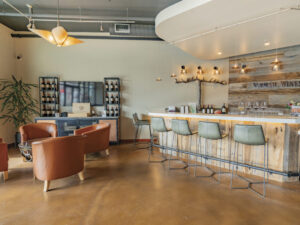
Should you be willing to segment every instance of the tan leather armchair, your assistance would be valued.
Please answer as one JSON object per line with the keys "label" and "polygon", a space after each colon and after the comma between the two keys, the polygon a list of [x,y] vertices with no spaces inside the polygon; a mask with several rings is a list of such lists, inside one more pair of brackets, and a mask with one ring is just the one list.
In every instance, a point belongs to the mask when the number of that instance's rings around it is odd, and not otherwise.
{"label": "tan leather armchair", "polygon": [[49,139],[47,140],[34,142],[32,145],[33,162],[33,166],[35,177],[40,180],[44,181],[44,192],[49,191],[50,181],[53,180],[70,176],[75,174],[79,175],[80,180],[84,180],[83,172],[84,166],[84,158],[85,136],[71,136],[69,137],[61,137]]}
{"label": "tan leather armchair", "polygon": [[58,131],[57,133],[57,128],[56,124],[48,123],[35,123],[31,124],[28,124],[20,127],[19,129],[21,136],[21,141],[22,143],[35,140],[35,139],[39,140],[38,139],[50,137],[57,137]]}
{"label": "tan leather armchair", "polygon": [[3,143],[2,138],[0,138],[0,172],[3,172],[4,181],[8,179],[8,148],[6,143]]}
{"label": "tan leather armchair", "polygon": [[74,131],[74,135],[83,135],[87,136],[86,140],[85,149],[85,154],[90,153],[97,152],[105,150],[107,155],[109,155],[109,144],[110,128],[110,124],[101,122],[101,123],[78,129]]}

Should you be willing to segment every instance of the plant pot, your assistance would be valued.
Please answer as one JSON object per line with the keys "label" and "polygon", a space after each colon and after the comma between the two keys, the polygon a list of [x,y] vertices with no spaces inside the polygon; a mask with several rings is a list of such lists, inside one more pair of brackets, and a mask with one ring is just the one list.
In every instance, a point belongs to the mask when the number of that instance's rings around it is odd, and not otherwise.
{"label": "plant pot", "polygon": [[16,132],[15,135],[15,148],[19,147],[18,146],[21,142],[21,136],[20,132]]}

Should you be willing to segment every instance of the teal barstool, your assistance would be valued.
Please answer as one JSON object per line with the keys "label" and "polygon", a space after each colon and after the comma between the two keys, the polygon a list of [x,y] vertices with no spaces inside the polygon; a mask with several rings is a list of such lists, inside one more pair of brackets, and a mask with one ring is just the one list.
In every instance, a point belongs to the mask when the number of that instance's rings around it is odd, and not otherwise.
{"label": "teal barstool", "polygon": [[[198,124],[198,142],[197,149],[196,164],[194,172],[194,176],[197,176],[196,174],[197,167],[198,165],[197,160],[198,162],[198,155],[201,155],[201,167],[202,165],[202,159],[203,157],[205,161],[204,164],[204,168],[205,168],[211,171],[211,174],[208,176],[198,176],[199,177],[212,177],[216,174],[220,175],[218,181],[220,182],[220,176],[223,173],[229,173],[227,172],[222,172],[221,169],[222,151],[223,153],[222,144],[222,140],[228,136],[227,134],[222,134],[219,124],[220,123],[212,122],[201,122],[201,120]],[[207,143],[208,141],[212,142],[213,141],[217,141],[219,144],[219,172],[216,172],[210,168],[206,166],[207,164],[208,155],[207,150]],[[204,154],[201,150],[201,139],[202,137],[205,141],[204,146]],[[218,146],[217,144],[217,148],[218,150]]]}
{"label": "teal barstool", "polygon": [[[266,191],[266,172],[268,177],[268,142],[265,138],[263,130],[261,125],[235,125],[234,130],[234,136],[235,146],[233,156],[234,154],[234,159],[232,160],[236,161],[236,176],[248,182],[248,187],[233,187],[233,175],[234,167],[232,163],[231,189],[249,189],[264,197],[265,197]],[[238,175],[237,172],[239,164],[239,144],[254,146],[264,146],[264,157],[263,168],[264,174],[263,181],[257,182],[253,182],[248,179]],[[252,188],[252,184],[263,184],[263,194],[259,193],[259,192]],[[235,157],[236,152],[237,156]]]}
{"label": "teal barstool", "polygon": [[[144,126],[148,127],[149,129],[150,136],[150,140],[151,140],[151,136],[152,136],[151,132],[151,128],[150,123],[148,120],[140,120],[138,117],[137,113],[134,113],[133,116],[133,123],[135,127],[135,130],[134,145],[138,144],[137,143],[137,138],[139,133]],[[151,144],[148,147],[148,145],[145,147],[141,147],[137,149],[148,149]]]}
{"label": "teal barstool", "polygon": [[[167,129],[164,119],[161,117],[152,117],[151,120],[151,126],[153,131],[151,137],[151,145],[149,149],[149,153],[148,160],[150,162],[163,162],[167,160],[166,155],[166,150],[168,147],[168,135],[171,130]],[[162,155],[163,159],[161,160],[150,160],[153,149],[152,147],[154,143],[154,132],[161,134],[161,138],[159,142],[159,145],[162,150]]]}
{"label": "teal barstool", "polygon": [[[171,168],[170,165],[170,161],[175,159],[172,159],[172,154],[170,154],[169,163],[169,169],[184,169],[188,167],[188,174],[190,169],[189,164],[191,167],[190,160],[190,156],[188,153],[188,162],[187,164],[183,161],[179,159],[184,157],[181,156],[185,153],[180,152],[182,153],[178,154],[178,150],[183,150],[182,147],[182,137],[184,136],[189,136],[189,150],[191,153],[192,143],[192,136],[198,132],[193,132],[191,131],[187,120],[183,120],[173,119],[172,121],[171,128],[173,132],[173,149],[176,149],[177,153],[177,159],[174,160],[179,160],[185,163],[185,166],[182,168]],[[182,149],[179,149],[178,142],[178,136],[180,136],[181,138],[181,144],[180,148]]]}

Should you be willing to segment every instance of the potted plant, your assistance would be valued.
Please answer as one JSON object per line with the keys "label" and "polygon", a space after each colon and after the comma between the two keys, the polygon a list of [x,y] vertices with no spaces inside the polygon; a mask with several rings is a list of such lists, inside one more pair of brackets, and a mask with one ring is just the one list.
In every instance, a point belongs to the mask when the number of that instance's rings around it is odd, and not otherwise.
{"label": "potted plant", "polygon": [[2,107],[0,109],[0,119],[4,120],[3,124],[6,124],[7,122],[11,122],[14,124],[16,131],[15,140],[15,144],[20,143],[20,134],[18,131],[19,127],[28,123],[32,122],[33,116],[39,113],[37,106],[38,101],[31,96],[31,91],[33,88],[37,88],[37,85],[23,82],[22,79],[18,80],[15,76],[12,75],[12,79],[9,80],[5,79],[0,79],[0,102],[2,103]]}

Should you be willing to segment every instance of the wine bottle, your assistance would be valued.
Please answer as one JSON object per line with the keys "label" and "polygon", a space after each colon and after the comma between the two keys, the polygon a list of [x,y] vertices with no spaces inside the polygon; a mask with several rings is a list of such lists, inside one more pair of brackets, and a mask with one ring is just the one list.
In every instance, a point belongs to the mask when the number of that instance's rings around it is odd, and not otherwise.
{"label": "wine bottle", "polygon": [[226,110],[227,112],[226,108],[225,103],[224,103],[221,110],[222,114],[226,114]]}
{"label": "wine bottle", "polygon": [[106,112],[106,116],[109,117],[110,111],[109,112],[109,107],[107,105]]}
{"label": "wine bottle", "polygon": [[111,94],[110,101],[111,104],[114,104],[114,98],[113,94]]}
{"label": "wine bottle", "polygon": [[106,92],[105,100],[108,105],[109,102],[109,97],[107,93]]}
{"label": "wine bottle", "polygon": [[42,94],[41,99],[42,103],[46,103],[46,97],[45,92],[42,92]]}
{"label": "wine bottle", "polygon": [[210,114],[210,107],[209,104],[206,110],[206,113],[209,114]]}
{"label": "wine bottle", "polygon": [[52,89],[51,88],[50,80],[48,78],[46,85],[46,89],[48,90]]}
{"label": "wine bottle", "polygon": [[205,105],[203,105],[202,112],[204,115],[206,112],[206,110]]}
{"label": "wine bottle", "polygon": [[56,101],[56,93],[54,92],[52,96],[52,102],[55,103]]}
{"label": "wine bottle", "polygon": [[111,107],[110,114],[111,118],[112,117],[114,116],[114,112],[113,107]]}
{"label": "wine bottle", "polygon": [[210,114],[214,114],[214,110],[213,105],[211,105],[210,112]]}
{"label": "wine bottle", "polygon": [[56,90],[56,86],[55,79],[52,80],[51,89]]}
{"label": "wine bottle", "polygon": [[43,78],[42,79],[41,84],[41,88],[43,91],[46,87],[45,79]]}
{"label": "wine bottle", "polygon": [[117,80],[115,83],[115,91],[118,91],[119,89],[118,85],[119,87]]}
{"label": "wine bottle", "polygon": [[115,103],[118,104],[119,102],[119,98],[118,94],[116,94],[115,99]]}
{"label": "wine bottle", "polygon": [[105,87],[106,91],[109,91],[109,85],[107,80],[105,83]]}
{"label": "wine bottle", "polygon": [[49,93],[48,92],[46,99],[47,104],[48,103],[51,103],[51,97]]}
{"label": "wine bottle", "polygon": [[110,85],[110,91],[114,91],[114,86],[112,81],[111,80],[109,87]]}
{"label": "wine bottle", "polygon": [[119,115],[119,110],[117,106],[115,109],[115,116],[118,117]]}

